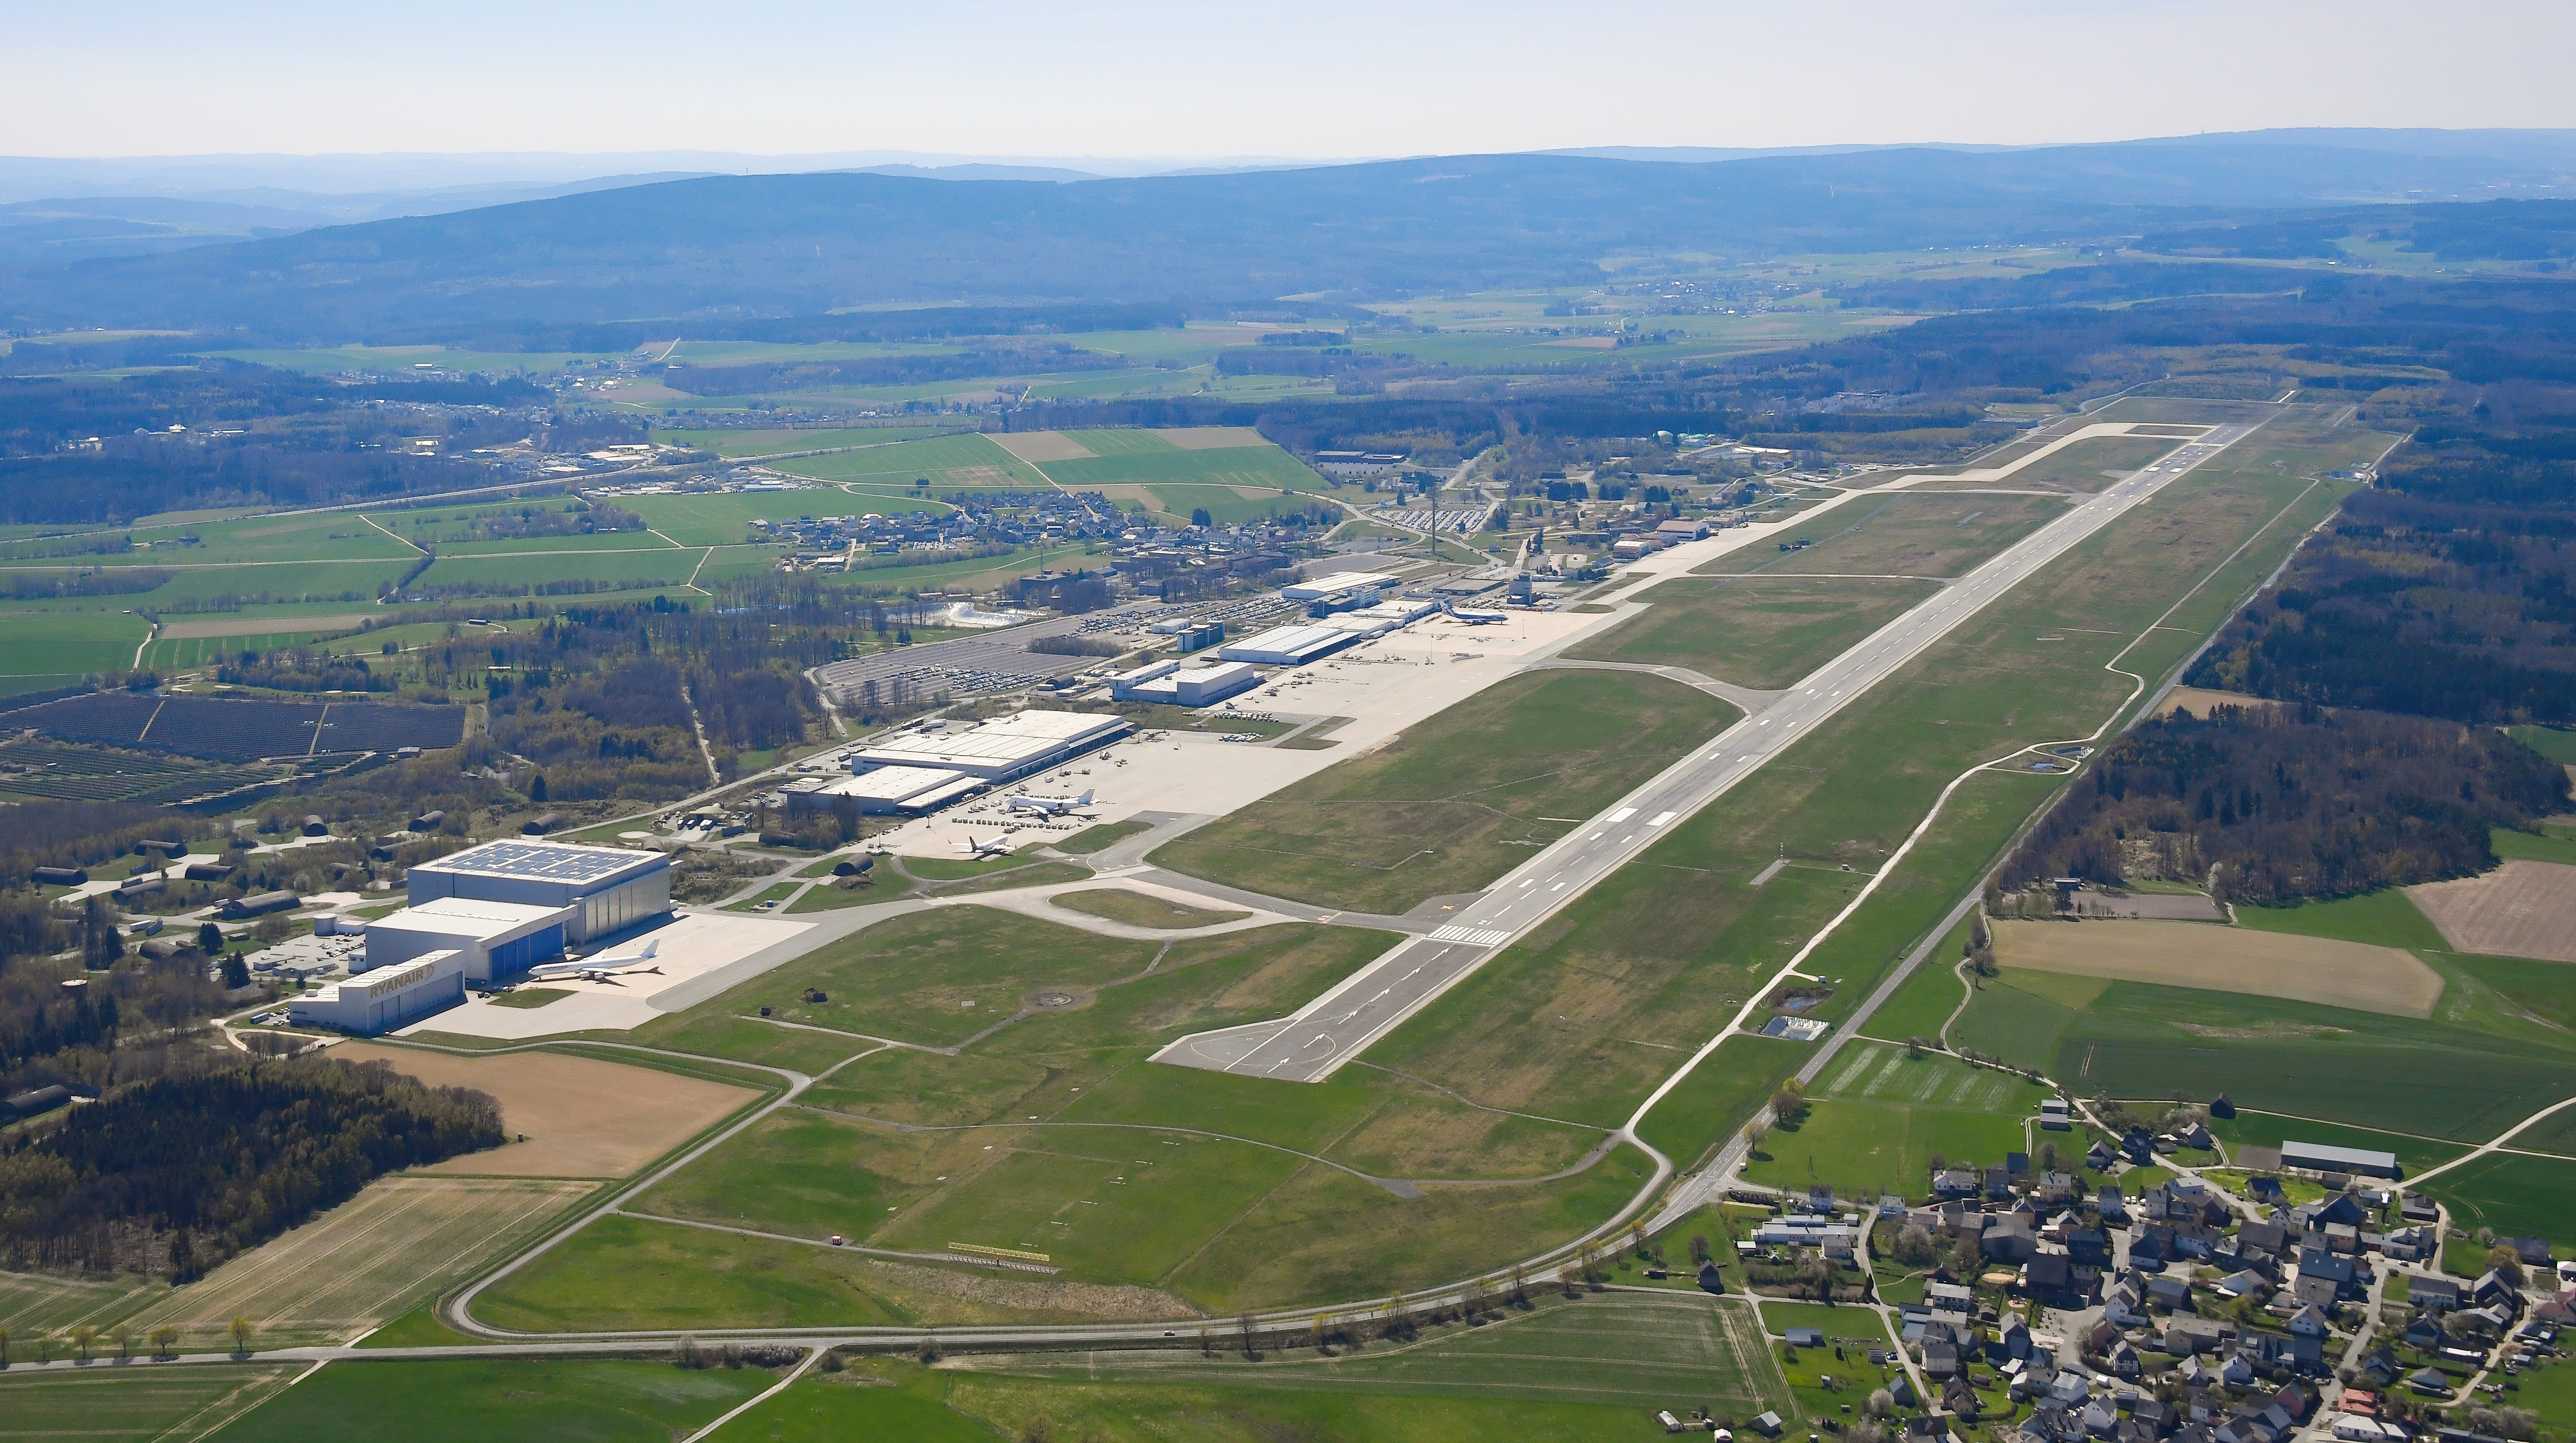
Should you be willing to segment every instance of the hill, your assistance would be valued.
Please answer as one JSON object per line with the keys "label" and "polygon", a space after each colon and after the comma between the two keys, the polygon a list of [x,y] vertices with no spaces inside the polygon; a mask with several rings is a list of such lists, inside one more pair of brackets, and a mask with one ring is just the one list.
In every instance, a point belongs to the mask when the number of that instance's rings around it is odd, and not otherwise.
{"label": "hill", "polygon": [[99,325],[241,328],[277,341],[336,340],[506,319],[563,321],[712,314],[809,314],[853,305],[958,300],[1219,300],[1593,283],[1611,252],[1684,248],[1738,255],[1912,249],[2119,236],[2266,209],[2455,193],[2468,185],[2548,189],[2557,173],[2527,162],[2281,144],[2072,146],[1996,153],[1909,149],[1688,164],[1540,155],[1442,157],[1306,169],[1084,181],[941,180],[857,173],[702,177],[147,255],[0,271],[0,327]]}

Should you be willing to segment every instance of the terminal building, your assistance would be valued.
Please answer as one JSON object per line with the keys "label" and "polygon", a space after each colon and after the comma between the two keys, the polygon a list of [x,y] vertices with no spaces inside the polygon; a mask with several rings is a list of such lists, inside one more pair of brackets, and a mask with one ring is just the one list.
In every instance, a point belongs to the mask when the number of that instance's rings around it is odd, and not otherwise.
{"label": "terminal building", "polygon": [[454,898],[574,909],[565,926],[565,940],[573,944],[613,935],[670,910],[670,858],[660,852],[526,840],[493,841],[409,869],[408,898],[414,908],[438,898]]}
{"label": "terminal building", "polygon": [[458,952],[443,950],[424,953],[401,965],[375,968],[364,975],[328,984],[290,1000],[289,1015],[292,1022],[369,1036],[383,1032],[463,1001],[465,977],[464,960]]}

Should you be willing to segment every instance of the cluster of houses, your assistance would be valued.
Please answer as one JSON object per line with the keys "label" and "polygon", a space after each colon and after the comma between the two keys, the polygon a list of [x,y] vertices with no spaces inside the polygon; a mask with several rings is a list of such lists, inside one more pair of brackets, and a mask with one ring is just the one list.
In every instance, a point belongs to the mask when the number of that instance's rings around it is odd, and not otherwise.
{"label": "cluster of houses", "polygon": [[757,520],[750,524],[770,539],[797,547],[799,563],[821,570],[849,554],[891,555],[906,551],[959,551],[978,545],[1030,546],[1076,539],[1114,538],[1131,530],[1131,519],[1096,492],[1035,491],[994,496],[973,493],[949,510]]}
{"label": "cluster of houses", "polygon": [[[2517,1281],[2500,1268],[2472,1281],[2407,1273],[2409,1320],[2401,1331],[2384,1328],[2334,1408],[2313,1416],[2372,1298],[2376,1263],[2424,1265],[2440,1256],[2439,1212],[2430,1199],[2334,1175],[2339,1191],[2290,1207],[2277,1178],[2257,1177],[2249,1190],[2267,1215],[2249,1219],[2223,1194],[2192,1177],[2171,1177],[2132,1196],[2114,1182],[2086,1195],[2069,1172],[2042,1169],[2017,1152],[1993,1169],[1947,1169],[1934,1176],[1935,1203],[1918,1209],[1893,1196],[1878,1200],[1877,1219],[1908,1219],[1949,1240],[1954,1256],[1972,1241],[1985,1269],[1971,1279],[1938,1268],[1922,1302],[1902,1306],[1903,1336],[1944,1413],[1971,1424],[1988,1405],[1970,1382],[1971,1368],[1990,1370],[2027,1409],[2008,1443],[2283,1443],[2306,1426],[2350,1443],[2393,1443],[2413,1436],[2383,1394],[2450,1402],[2461,1377],[2485,1366],[2503,1343],[2508,1371],[2554,1343],[2557,1327],[2576,1320],[2576,1287],[2532,1308]],[[1868,1222],[1818,1187],[1744,1246],[1808,1248],[1849,1262]],[[2076,1344],[2082,1367],[2060,1366],[2061,1340],[2036,1333],[2022,1316],[1978,1301],[1978,1287],[2085,1317]],[[2085,1165],[2104,1173],[2156,1145],[2209,1146],[2204,1137],[2132,1138],[2096,1144]],[[2505,1239],[2538,1270],[2552,1267],[2546,1241]],[[1922,1406],[1911,1383],[1898,1383],[1900,1405]]]}

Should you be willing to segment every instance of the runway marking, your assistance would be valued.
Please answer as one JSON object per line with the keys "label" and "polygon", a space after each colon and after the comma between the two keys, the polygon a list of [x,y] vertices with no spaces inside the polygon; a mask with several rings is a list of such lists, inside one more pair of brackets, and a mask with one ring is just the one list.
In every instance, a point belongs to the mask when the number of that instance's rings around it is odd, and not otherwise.
{"label": "runway marking", "polygon": [[1679,814],[1674,811],[1668,810],[1658,814],[1646,824],[1650,827],[1659,827],[1668,823]]}
{"label": "runway marking", "polygon": [[1474,928],[1459,924],[1452,924],[1436,930],[1428,935],[1435,941],[1466,943],[1478,947],[1490,947],[1500,944],[1512,935],[1508,929]]}

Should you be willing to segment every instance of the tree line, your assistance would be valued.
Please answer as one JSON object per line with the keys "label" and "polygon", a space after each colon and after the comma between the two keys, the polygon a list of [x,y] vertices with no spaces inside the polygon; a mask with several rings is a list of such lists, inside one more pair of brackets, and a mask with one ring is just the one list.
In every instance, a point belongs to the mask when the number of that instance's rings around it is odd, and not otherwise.
{"label": "tree line", "polygon": [[113,1091],[40,1136],[19,1138],[0,1148],[0,1245],[14,1266],[60,1266],[134,1259],[141,1244],[149,1265],[182,1283],[353,1196],[375,1177],[503,1143],[500,1112],[492,1097],[466,1089],[425,1087],[381,1062],[355,1064],[311,1057],[246,1063],[154,1078]]}
{"label": "tree line", "polygon": [[1997,874],[1989,900],[2043,879],[2071,876],[2107,886],[2154,878],[2207,886],[2219,897],[2262,905],[2309,896],[2334,896],[2473,873],[2495,865],[2491,829],[2532,827],[2537,818],[2565,811],[2570,788],[2565,770],[2498,732],[2440,720],[2304,706],[2221,708],[2202,720],[2181,713],[2147,722],[2103,751],[2071,793],[2038,824]]}

